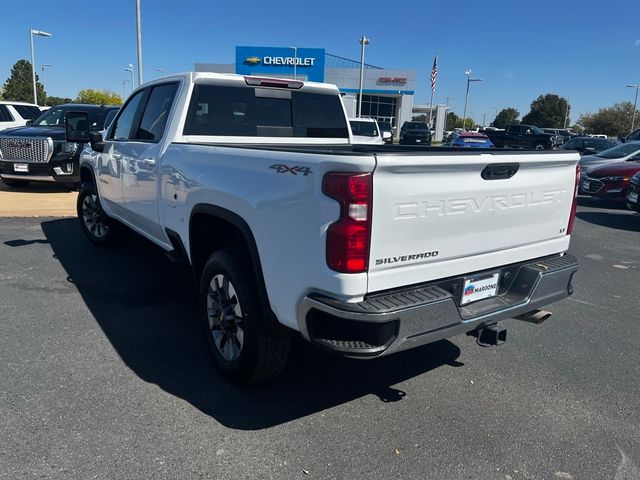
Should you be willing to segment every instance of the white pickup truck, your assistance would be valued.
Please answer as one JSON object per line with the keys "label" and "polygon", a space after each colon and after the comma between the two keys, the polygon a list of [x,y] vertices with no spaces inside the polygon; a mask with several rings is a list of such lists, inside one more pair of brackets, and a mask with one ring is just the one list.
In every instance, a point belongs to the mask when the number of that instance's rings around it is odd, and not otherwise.
{"label": "white pickup truck", "polygon": [[[167,251],[169,256],[186,258],[198,284],[202,327],[216,362],[226,377],[240,383],[260,381],[278,374],[286,363],[294,331],[317,346],[354,358],[373,358],[467,332],[477,334],[487,343],[496,344],[506,335],[496,322],[514,317],[539,323],[549,315],[540,308],[570,295],[577,261],[567,253],[576,207],[577,153],[557,151],[460,150],[414,146],[354,146],[341,97],[335,86],[308,82],[206,73],[188,73],[150,82],[133,92],[108,130],[101,133],[67,130],[67,141],[88,142],[81,159],[82,186],[77,205],[80,226],[94,244],[111,245],[128,226]],[[84,124],[81,112],[69,112],[68,125]]]}

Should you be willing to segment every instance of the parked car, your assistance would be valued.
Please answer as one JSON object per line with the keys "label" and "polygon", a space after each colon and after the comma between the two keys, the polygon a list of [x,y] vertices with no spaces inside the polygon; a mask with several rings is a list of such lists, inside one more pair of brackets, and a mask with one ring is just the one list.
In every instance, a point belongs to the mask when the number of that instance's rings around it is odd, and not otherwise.
{"label": "parked car", "polygon": [[618,142],[611,139],[603,139],[583,135],[574,137],[570,140],[564,143],[560,148],[564,150],[576,150],[582,155],[590,154],[591,155],[596,154],[618,145]]}
{"label": "parked car", "polygon": [[399,139],[399,143],[405,145],[412,144],[427,145],[431,145],[432,138],[431,133],[426,123],[410,121],[405,121],[401,128]]}
{"label": "parked car", "polygon": [[10,101],[0,101],[0,131],[8,128],[26,125],[28,121],[35,119],[42,113],[37,105],[24,102]]}
{"label": "parked car", "polygon": [[389,144],[393,143],[393,128],[390,122],[382,121],[378,121],[378,125],[382,134],[382,136],[384,143],[388,143]]}
{"label": "parked car", "polygon": [[508,125],[504,131],[488,130],[482,130],[481,133],[485,134],[497,148],[521,148],[541,150],[555,149],[563,143],[562,137],[554,134],[545,133],[540,128],[530,125],[515,124]]}
{"label": "parked car", "polygon": [[631,177],[629,185],[629,188],[626,200],[628,208],[640,213],[640,171]]}
{"label": "parked car", "polygon": [[4,130],[0,134],[0,178],[4,184],[10,187],[24,186],[31,182],[51,182],[62,183],[73,186],[80,182],[80,175],[78,164],[83,145],[65,141],[65,122],[66,114],[71,111],[82,111],[88,114],[88,124],[73,125],[74,129],[93,131],[103,130],[113,118],[120,107],[77,104],[66,104],[48,109],[28,125]]}
{"label": "parked car", "polygon": [[376,120],[371,118],[357,118],[355,119],[350,119],[349,122],[353,137],[353,144],[383,144],[384,142],[380,129]]}
{"label": "parked car", "polygon": [[563,143],[571,139],[575,134],[571,132],[566,129],[554,128],[542,128],[543,132],[555,135],[562,137],[563,141]]}
{"label": "parked car", "polygon": [[494,146],[493,144],[487,136],[483,134],[474,132],[464,132],[460,133],[455,133],[450,137],[445,145],[451,147],[474,148],[490,148]]}
{"label": "parked car", "polygon": [[581,180],[581,191],[583,194],[603,199],[622,202],[626,201],[628,191],[631,177],[640,171],[640,161],[635,161],[631,162],[625,162],[615,163],[598,167],[592,170],[585,176]]}
{"label": "parked car", "polygon": [[633,141],[640,141],[640,129],[637,129],[635,130],[625,138],[622,138],[623,143],[624,142]]}
{"label": "parked car", "polygon": [[[448,152],[404,146],[354,146],[338,88],[328,84],[246,76],[194,72],[157,79],[135,89],[105,134],[74,130],[67,135],[67,143],[91,142],[81,156],[82,187],[77,199],[78,223],[88,240],[103,247],[115,242],[127,225],[191,267],[198,286],[200,328],[216,363],[225,377],[240,383],[258,382],[277,375],[285,366],[295,333],[319,347],[341,355],[363,359],[383,356],[466,332],[474,332],[487,343],[497,344],[506,331],[495,323],[511,317],[539,323],[550,315],[538,310],[573,293],[571,281],[579,265],[567,252],[576,209],[575,191],[578,156],[574,151],[531,156],[507,151],[495,156],[461,148],[454,157]],[[131,174],[133,162],[146,165],[144,178]],[[88,113],[69,112],[77,123]]]}
{"label": "parked car", "polygon": [[581,168],[581,172],[585,175],[589,171],[600,166],[612,163],[627,161],[640,161],[640,142],[628,142],[628,143],[617,145],[594,155],[585,155],[581,157],[579,164]]}

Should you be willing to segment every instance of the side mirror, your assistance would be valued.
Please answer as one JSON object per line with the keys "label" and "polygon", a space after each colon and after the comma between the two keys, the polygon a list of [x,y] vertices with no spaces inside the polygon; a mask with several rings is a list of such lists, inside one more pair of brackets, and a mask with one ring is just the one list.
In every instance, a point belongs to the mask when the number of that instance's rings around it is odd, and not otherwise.
{"label": "side mirror", "polygon": [[89,140],[91,147],[94,151],[102,153],[104,151],[105,145],[101,132],[89,132]]}
{"label": "side mirror", "polygon": [[33,123],[33,119],[30,119],[26,121],[26,125],[29,126],[27,125],[32,125]]}
{"label": "side mirror", "polygon": [[70,111],[65,114],[65,128],[66,140],[67,142],[82,143],[86,143],[90,140],[89,135],[89,131],[88,116],[87,112]]}

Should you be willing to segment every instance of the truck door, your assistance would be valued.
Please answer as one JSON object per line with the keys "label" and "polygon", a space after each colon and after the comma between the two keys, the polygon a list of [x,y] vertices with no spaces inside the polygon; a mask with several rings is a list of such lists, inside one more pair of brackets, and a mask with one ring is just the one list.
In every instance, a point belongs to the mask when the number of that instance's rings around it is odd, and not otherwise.
{"label": "truck door", "polygon": [[106,135],[104,152],[98,155],[98,188],[101,201],[107,212],[113,212],[118,215],[122,215],[121,207],[123,198],[122,193],[122,185],[123,147],[129,139],[134,121],[140,109],[145,91],[139,91],[123,106],[113,124]]}
{"label": "truck door", "polygon": [[144,106],[134,123],[130,140],[123,145],[123,173],[122,177],[123,191],[123,204],[127,214],[127,220],[133,225],[146,232],[155,238],[159,239],[164,237],[159,224],[159,214],[157,198],[158,166],[158,160],[161,154],[162,142],[168,117],[178,88],[179,82],[164,83],[149,87],[143,102]]}

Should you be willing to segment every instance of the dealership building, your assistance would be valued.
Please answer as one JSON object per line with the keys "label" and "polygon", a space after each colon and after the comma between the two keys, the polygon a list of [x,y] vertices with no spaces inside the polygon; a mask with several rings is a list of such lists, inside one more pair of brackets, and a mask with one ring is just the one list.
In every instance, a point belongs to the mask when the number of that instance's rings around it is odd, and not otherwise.
{"label": "dealership building", "polygon": [[[335,84],[341,92],[347,113],[351,117],[356,117],[360,82],[360,62],[329,54],[319,48],[305,48],[236,46],[235,64],[219,64],[197,63],[194,70],[202,72],[235,73],[243,75],[259,75],[288,78]],[[395,128],[412,119],[416,76],[415,70],[387,69],[366,64],[364,70],[362,105],[362,115],[391,123]]]}

